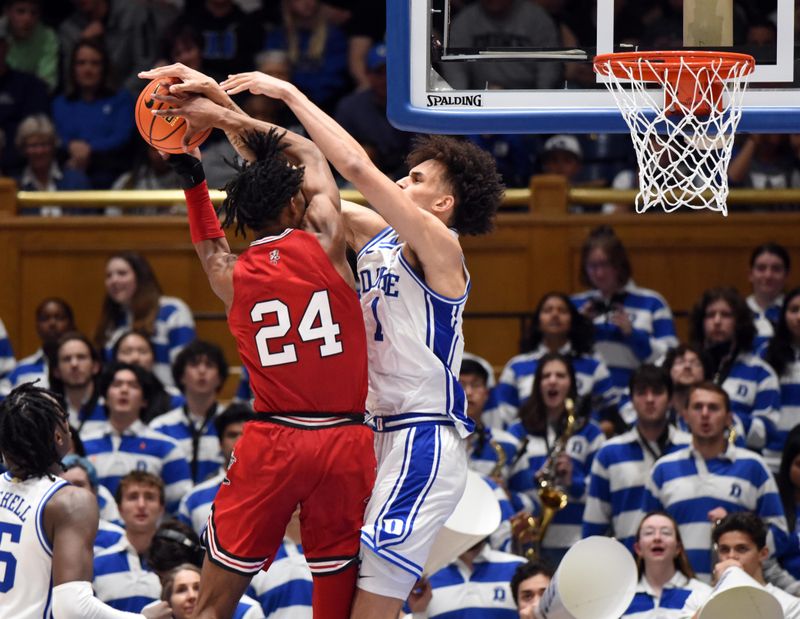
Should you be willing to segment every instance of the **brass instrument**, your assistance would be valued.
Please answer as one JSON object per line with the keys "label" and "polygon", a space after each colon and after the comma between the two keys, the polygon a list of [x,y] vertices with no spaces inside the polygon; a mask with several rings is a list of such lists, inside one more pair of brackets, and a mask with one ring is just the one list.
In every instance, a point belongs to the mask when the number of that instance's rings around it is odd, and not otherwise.
{"label": "brass instrument", "polygon": [[503,470],[507,461],[507,455],[501,444],[490,438],[490,444],[496,455],[497,460],[489,476],[494,479],[502,476]]}
{"label": "brass instrument", "polygon": [[568,505],[567,491],[558,484],[556,472],[556,461],[565,452],[568,441],[579,428],[575,414],[575,406],[572,398],[566,398],[565,405],[567,416],[565,429],[554,443],[543,466],[534,478],[538,488],[537,492],[541,506],[541,514],[538,518],[526,513],[517,514],[511,520],[513,543],[516,552],[531,560],[540,555],[542,541],[548,528],[556,514]]}
{"label": "brass instrument", "polygon": [[729,446],[734,446],[737,436],[735,425],[731,425],[728,431],[727,442]]}

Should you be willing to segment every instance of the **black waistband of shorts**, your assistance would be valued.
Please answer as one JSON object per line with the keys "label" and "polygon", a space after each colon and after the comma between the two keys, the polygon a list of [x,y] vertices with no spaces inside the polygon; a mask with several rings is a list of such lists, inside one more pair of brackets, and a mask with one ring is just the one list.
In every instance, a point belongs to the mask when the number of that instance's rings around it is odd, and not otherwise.
{"label": "black waistband of shorts", "polygon": [[308,413],[304,412],[280,413],[266,413],[256,412],[256,422],[266,422],[301,429],[314,430],[353,425],[364,425],[366,415],[357,413]]}

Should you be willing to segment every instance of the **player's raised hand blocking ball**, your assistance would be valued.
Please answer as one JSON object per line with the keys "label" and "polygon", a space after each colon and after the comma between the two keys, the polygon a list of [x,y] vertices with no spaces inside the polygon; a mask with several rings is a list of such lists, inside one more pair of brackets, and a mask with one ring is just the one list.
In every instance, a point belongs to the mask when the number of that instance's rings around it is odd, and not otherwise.
{"label": "player's raised hand blocking ball", "polygon": [[211,128],[188,135],[188,141],[184,144],[187,128],[186,120],[182,117],[177,115],[163,116],[154,115],[152,111],[170,107],[169,103],[157,100],[153,95],[169,95],[168,85],[180,81],[174,78],[157,78],[148,83],[141,92],[136,102],[135,111],[136,126],[144,140],[153,147],[161,151],[174,154],[190,151],[200,146],[206,139],[211,132]]}

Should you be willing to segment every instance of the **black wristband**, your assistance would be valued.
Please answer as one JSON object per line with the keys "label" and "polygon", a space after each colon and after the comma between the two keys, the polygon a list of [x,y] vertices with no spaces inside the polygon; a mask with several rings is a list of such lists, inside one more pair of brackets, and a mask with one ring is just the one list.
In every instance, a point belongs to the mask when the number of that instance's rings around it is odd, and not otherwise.
{"label": "black wristband", "polygon": [[180,154],[173,154],[168,157],[167,161],[170,166],[179,177],[182,189],[186,190],[194,187],[206,180],[201,160],[184,153]]}

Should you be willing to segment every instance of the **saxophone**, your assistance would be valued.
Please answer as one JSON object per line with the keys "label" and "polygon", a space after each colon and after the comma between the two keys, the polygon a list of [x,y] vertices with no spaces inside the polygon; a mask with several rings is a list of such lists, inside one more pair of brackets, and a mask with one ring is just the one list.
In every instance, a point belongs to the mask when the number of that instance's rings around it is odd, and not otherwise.
{"label": "saxophone", "polygon": [[538,518],[526,513],[519,514],[511,519],[513,543],[516,552],[531,561],[541,554],[541,544],[549,526],[556,514],[568,505],[567,491],[558,484],[556,472],[556,463],[559,457],[566,452],[567,443],[571,437],[579,428],[575,413],[575,405],[570,397],[564,401],[567,416],[565,429],[554,443],[543,466],[534,478],[541,507],[541,514]]}
{"label": "saxophone", "polygon": [[502,476],[502,473],[507,461],[507,455],[501,444],[490,438],[490,444],[496,455],[496,462],[490,474],[490,478],[495,479]]}

